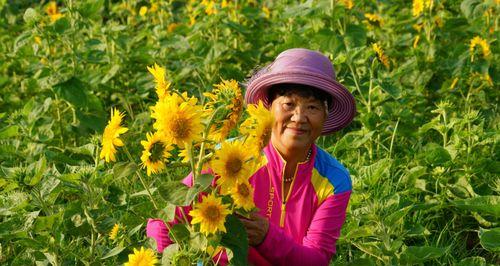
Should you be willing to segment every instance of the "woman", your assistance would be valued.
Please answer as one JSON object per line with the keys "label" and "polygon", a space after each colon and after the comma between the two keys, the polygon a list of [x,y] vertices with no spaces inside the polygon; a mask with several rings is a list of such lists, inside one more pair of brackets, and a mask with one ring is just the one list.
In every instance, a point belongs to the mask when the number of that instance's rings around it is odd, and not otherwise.
{"label": "woman", "polygon": [[[328,265],[336,249],[335,244],[345,219],[345,214],[351,191],[351,181],[347,170],[330,155],[316,146],[314,142],[321,135],[327,135],[348,125],[354,117],[356,109],[353,96],[339,83],[335,80],[335,73],[330,60],[319,52],[299,48],[284,51],[269,65],[260,70],[249,80],[245,97],[246,103],[253,104],[263,101],[264,105],[270,109],[275,118],[270,142],[264,150],[268,163],[254,174],[249,180],[254,188],[254,201],[260,211],[249,218],[240,218],[246,228],[251,246],[249,253],[249,261],[256,265]],[[148,230],[148,235],[158,238]]]}

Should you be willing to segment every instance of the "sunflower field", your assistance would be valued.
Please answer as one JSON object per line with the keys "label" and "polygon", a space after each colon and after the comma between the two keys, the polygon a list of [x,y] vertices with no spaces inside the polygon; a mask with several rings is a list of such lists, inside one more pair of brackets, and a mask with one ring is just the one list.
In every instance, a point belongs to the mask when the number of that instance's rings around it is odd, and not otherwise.
{"label": "sunflower field", "polygon": [[[177,139],[196,137],[175,132],[202,133],[214,142],[244,132],[258,108],[242,112],[241,96],[245,82],[255,70],[268,63],[284,49],[300,47],[321,51],[334,62],[338,81],[345,85],[357,99],[357,114],[353,122],[343,130],[317,140],[317,144],[334,156],[349,170],[353,183],[353,192],[332,265],[500,265],[500,111],[499,0],[309,0],[305,1],[211,0],[66,0],[60,1],[0,0],[0,265],[196,265],[197,261],[190,258],[157,253],[154,241],[146,237],[147,218],[173,219],[175,208],[172,202],[188,197],[179,182],[192,170],[204,168],[204,142],[196,148],[201,154],[196,164],[191,159],[193,151]],[[188,249],[203,246],[202,241],[179,229],[176,237],[185,237]],[[218,123],[206,122],[206,116],[218,114],[221,101],[228,111]],[[175,107],[160,103],[161,97],[171,97]],[[235,203],[251,210],[252,204],[235,198]],[[236,154],[241,149],[227,146],[227,150]],[[207,195],[207,200],[222,205],[219,200]],[[211,231],[217,227],[205,227],[202,221],[202,230]],[[246,260],[231,260],[235,264],[244,264]],[[167,95],[165,90],[175,90],[177,94]],[[162,145],[165,138],[175,145]],[[164,125],[180,129],[170,132]]]}

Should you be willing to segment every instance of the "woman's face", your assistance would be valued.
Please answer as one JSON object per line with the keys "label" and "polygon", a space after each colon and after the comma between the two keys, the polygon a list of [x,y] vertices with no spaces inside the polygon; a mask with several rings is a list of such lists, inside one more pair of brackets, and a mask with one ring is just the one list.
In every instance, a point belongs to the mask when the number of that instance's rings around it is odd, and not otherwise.
{"label": "woman's face", "polygon": [[279,96],[274,99],[270,108],[275,118],[275,123],[272,130],[272,142],[279,151],[308,149],[312,144],[321,134],[327,116],[325,103],[312,97],[305,98],[293,93],[291,95]]}

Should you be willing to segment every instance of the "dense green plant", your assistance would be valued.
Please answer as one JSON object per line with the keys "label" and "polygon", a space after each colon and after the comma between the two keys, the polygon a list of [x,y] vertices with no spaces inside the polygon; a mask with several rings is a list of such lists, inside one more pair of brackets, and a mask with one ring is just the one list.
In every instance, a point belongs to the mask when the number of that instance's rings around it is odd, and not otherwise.
{"label": "dense green plant", "polygon": [[[200,97],[222,78],[244,82],[256,67],[264,65],[285,48],[305,47],[322,51],[333,60],[339,81],[347,86],[357,99],[358,115],[349,127],[331,136],[319,138],[318,143],[350,169],[354,189],[346,221],[332,264],[371,264],[482,265],[499,263],[500,206],[499,155],[499,47],[498,43],[500,2],[494,0],[422,1],[424,10],[415,13],[410,1],[357,1],[351,8],[348,1],[229,1],[226,8],[217,0],[216,13],[197,1],[107,1],[103,0],[61,1],[56,3],[62,16],[52,21],[46,10],[48,2],[0,0],[0,260],[2,264],[24,265],[39,262],[43,264],[115,264],[125,262],[132,249],[148,244],[144,231],[147,217],[160,217],[170,221],[171,207],[159,195],[157,188],[168,181],[179,180],[189,171],[181,166],[144,180],[162,208],[155,209],[139,179],[138,157],[129,162],[125,153],[118,153],[118,164],[105,164],[98,154],[100,140],[111,106],[126,110],[129,132],[123,139],[132,154],[140,154],[140,141],[150,129],[149,107],[154,100],[154,82],[145,67],[157,62],[167,67],[168,77],[175,87]],[[113,241],[107,235],[116,222],[124,226]]]}

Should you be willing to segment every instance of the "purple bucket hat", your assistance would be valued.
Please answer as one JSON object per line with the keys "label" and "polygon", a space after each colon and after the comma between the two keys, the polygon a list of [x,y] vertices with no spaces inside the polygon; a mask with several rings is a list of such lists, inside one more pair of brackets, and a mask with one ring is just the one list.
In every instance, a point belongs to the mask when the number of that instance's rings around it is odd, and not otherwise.
{"label": "purple bucket hat", "polygon": [[293,83],[312,86],[322,90],[331,95],[333,101],[329,109],[328,116],[323,126],[322,135],[326,135],[339,130],[348,125],[354,118],[356,111],[355,101],[353,96],[343,85],[336,81],[336,75],[332,64],[328,58],[319,52],[302,48],[295,48],[281,52],[272,63],[264,67],[251,77],[247,83],[247,87],[245,97],[245,101],[249,104],[256,104],[260,99],[268,109],[271,103],[268,100],[268,89],[273,85],[283,83]]}

